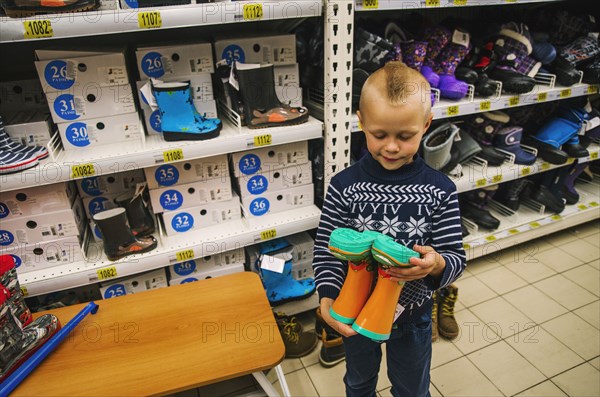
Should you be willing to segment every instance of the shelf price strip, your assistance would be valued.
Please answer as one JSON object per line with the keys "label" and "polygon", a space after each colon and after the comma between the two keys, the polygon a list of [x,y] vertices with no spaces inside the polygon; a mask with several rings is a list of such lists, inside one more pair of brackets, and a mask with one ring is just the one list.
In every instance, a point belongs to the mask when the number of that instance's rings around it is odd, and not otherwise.
{"label": "shelf price strip", "polygon": [[243,9],[243,20],[247,21],[258,20],[262,19],[264,15],[263,9],[263,5],[261,4],[251,3],[253,4],[244,4]]}
{"label": "shelf price strip", "polygon": [[456,6],[466,6],[468,1],[469,0],[454,0],[453,3]]}
{"label": "shelf price strip", "polygon": [[184,262],[188,260],[194,259],[195,255],[193,249],[190,249],[182,251],[176,253],[176,260],[179,262]]}
{"label": "shelf price strip", "polygon": [[138,12],[138,24],[139,28],[145,29],[162,28],[162,21],[161,16],[159,11],[147,11],[143,12]]}
{"label": "shelf price strip", "polygon": [[440,7],[441,3],[441,0],[425,0],[425,7]]}
{"label": "shelf price strip", "polygon": [[271,229],[267,230],[260,232],[260,239],[264,241],[265,240],[267,240],[275,238],[277,235],[276,229]]}
{"label": "shelf price strip", "polygon": [[29,20],[23,22],[24,28],[24,39],[30,39],[47,38],[55,36],[54,34],[50,20]]}
{"label": "shelf price strip", "polygon": [[87,164],[83,164],[73,165],[71,168],[71,179],[81,178],[86,177],[90,177],[96,175],[96,170],[93,164],[91,163],[85,163]]}
{"label": "shelf price strip", "polygon": [[254,147],[267,146],[272,144],[272,135],[270,134],[267,134],[263,135],[255,136],[253,140]]}
{"label": "shelf price strip", "polygon": [[363,0],[363,8],[368,9],[377,9],[379,5],[378,4],[378,0]]}
{"label": "shelf price strip", "polygon": [[180,161],[184,159],[183,153],[182,149],[171,149],[173,150],[168,150],[163,152],[163,158],[165,163]]}
{"label": "shelf price strip", "polygon": [[487,111],[491,110],[491,101],[482,101],[479,107],[481,111]]}
{"label": "shelf price strip", "polygon": [[447,108],[447,115],[450,116],[455,116],[459,114],[459,106],[457,105],[452,105]]}
{"label": "shelf price strip", "polygon": [[97,275],[98,281],[100,281],[117,277],[117,270],[115,266],[110,266],[112,267],[109,267],[97,270]]}

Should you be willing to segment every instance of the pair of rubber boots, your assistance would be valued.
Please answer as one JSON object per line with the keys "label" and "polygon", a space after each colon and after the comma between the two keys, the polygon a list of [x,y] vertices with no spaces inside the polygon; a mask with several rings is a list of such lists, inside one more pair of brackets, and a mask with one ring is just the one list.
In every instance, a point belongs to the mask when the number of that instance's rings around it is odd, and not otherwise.
{"label": "pair of rubber boots", "polygon": [[155,230],[155,223],[144,196],[147,191],[147,187],[144,183],[134,192],[130,192],[117,196],[114,200],[118,207],[93,214],[93,219],[99,230],[99,236],[103,241],[103,248],[108,260],[114,261],[129,255],[148,252],[157,247],[158,241],[151,235]]}
{"label": "pair of rubber boots", "polygon": [[53,315],[48,314],[41,316],[33,321],[31,313],[24,300],[17,277],[14,258],[10,255],[0,255],[0,384],[29,357],[56,333],[61,327],[59,320]]}
{"label": "pair of rubber boots", "polygon": [[[352,328],[358,333],[373,340],[382,341],[389,339],[393,323],[396,308],[404,283],[391,281],[386,271],[389,267],[413,267],[409,263],[410,257],[419,257],[418,253],[396,242],[390,237],[377,232],[369,231],[360,232],[347,228],[337,228],[330,234],[329,249],[333,256],[348,263],[348,270],[345,281],[337,298],[330,309],[331,316],[338,321],[347,324],[352,324]],[[372,288],[377,269],[377,280],[374,290]]]}

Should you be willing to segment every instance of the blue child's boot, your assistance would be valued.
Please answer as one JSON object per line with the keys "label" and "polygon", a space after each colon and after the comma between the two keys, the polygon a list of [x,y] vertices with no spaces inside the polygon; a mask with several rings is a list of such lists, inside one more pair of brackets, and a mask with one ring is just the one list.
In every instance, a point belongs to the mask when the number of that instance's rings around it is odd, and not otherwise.
{"label": "blue child's boot", "polygon": [[190,82],[179,82],[161,83],[153,85],[152,90],[158,106],[161,119],[161,127],[163,132],[163,136],[166,141],[197,140],[201,140],[213,138],[219,136],[222,124],[220,119],[210,119],[199,113],[196,109],[193,102],[191,91]]}

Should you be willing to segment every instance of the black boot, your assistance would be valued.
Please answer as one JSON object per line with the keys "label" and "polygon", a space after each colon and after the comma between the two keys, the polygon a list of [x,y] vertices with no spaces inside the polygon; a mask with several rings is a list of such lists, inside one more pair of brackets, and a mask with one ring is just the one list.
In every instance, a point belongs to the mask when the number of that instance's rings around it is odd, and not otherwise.
{"label": "black boot", "polygon": [[476,190],[467,192],[460,196],[460,207],[461,215],[471,220],[483,229],[494,230],[498,228],[501,222],[488,211],[487,205],[492,196],[495,191],[488,189],[478,189]]}
{"label": "black boot", "polygon": [[567,174],[563,176],[561,172],[561,168],[560,168],[542,173],[539,179],[539,188],[532,194],[531,198],[540,204],[543,204],[546,210],[555,213],[561,213],[565,208],[565,201],[562,196],[561,189],[557,188],[557,186],[564,185],[564,180]]}
{"label": "black boot", "polygon": [[321,339],[322,344],[319,356],[319,360],[322,366],[327,368],[332,367],[345,359],[345,349],[341,335],[325,322],[321,314],[320,308],[316,308],[316,320],[315,329],[317,336]]}
{"label": "black boot", "polygon": [[250,69],[244,69],[244,64],[236,63],[236,69],[244,110],[244,119],[247,127],[252,128],[260,128],[289,125],[301,124],[308,120],[308,110],[304,107],[293,107],[281,103],[278,98],[275,91],[274,84],[273,65],[264,66]]}
{"label": "black boot", "polygon": [[147,203],[144,199],[144,192],[146,189],[144,186],[143,191],[126,193],[116,197],[114,200],[119,207],[125,208],[128,221],[134,236],[139,237],[147,236],[153,233],[155,229],[155,224],[153,216],[148,207]]}
{"label": "black boot", "polygon": [[148,252],[157,247],[157,241],[153,236],[136,238],[133,233],[128,224],[125,208],[115,208],[94,214],[93,219],[100,230],[103,237],[103,245],[104,251],[110,261],[114,261],[129,255]]}
{"label": "black boot", "polygon": [[301,325],[294,316],[290,317],[280,312],[276,312],[275,316],[277,324],[285,345],[285,358],[297,358],[305,356],[312,352],[317,345],[319,341],[314,331],[304,332]]}
{"label": "black boot", "polygon": [[521,195],[523,192],[532,182],[526,179],[519,179],[503,184],[499,185],[498,191],[495,196],[495,200],[499,202],[512,210],[516,211],[520,208]]}

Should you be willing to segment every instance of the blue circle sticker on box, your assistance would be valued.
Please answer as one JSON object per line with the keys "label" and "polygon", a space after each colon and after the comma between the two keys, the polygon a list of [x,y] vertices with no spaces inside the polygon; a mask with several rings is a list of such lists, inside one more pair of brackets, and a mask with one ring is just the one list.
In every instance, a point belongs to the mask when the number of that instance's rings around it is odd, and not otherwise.
{"label": "blue circle sticker on box", "polygon": [[57,116],[64,120],[75,120],[80,117],[75,108],[75,97],[71,94],[62,94],[56,98],[53,105],[55,113],[57,114]]}
{"label": "blue circle sticker on box", "polygon": [[162,186],[171,186],[177,183],[179,179],[179,173],[176,167],[170,164],[168,165],[163,165],[157,168],[155,172],[155,179],[158,184]]}
{"label": "blue circle sticker on box", "polygon": [[131,8],[139,8],[138,0],[125,0],[125,3]]}
{"label": "blue circle sticker on box", "polygon": [[174,210],[180,208],[182,205],[184,200],[183,196],[180,192],[176,190],[171,189],[162,193],[159,199],[160,204],[164,210]]}
{"label": "blue circle sticker on box", "polygon": [[270,205],[270,204],[269,200],[263,197],[259,197],[261,198],[254,199],[250,204],[250,208],[249,208],[252,215],[257,216],[261,216],[265,214],[269,211]]}
{"label": "blue circle sticker on box", "polygon": [[81,180],[81,187],[83,191],[87,194],[91,196],[99,196],[101,193],[99,185],[99,178],[97,177],[91,177],[89,178],[85,178]]}
{"label": "blue circle sticker on box", "polygon": [[241,63],[245,63],[245,54],[243,49],[239,46],[235,44],[231,44],[223,49],[221,59],[225,59],[228,65],[232,65],[236,61]]}
{"label": "blue circle sticker on box", "polygon": [[75,80],[67,78],[67,63],[62,60],[53,60],[46,65],[44,72],[44,77],[47,83],[52,87],[58,90],[64,90],[68,89],[73,86]]}
{"label": "blue circle sticker on box", "polygon": [[249,180],[247,184],[247,188],[248,192],[254,195],[262,194],[267,190],[268,186],[268,182],[267,178],[262,175],[256,175]]}
{"label": "blue circle sticker on box", "polygon": [[185,232],[189,230],[193,227],[194,223],[194,219],[192,215],[186,212],[182,212],[177,215],[172,219],[171,224],[172,228],[177,232]]}
{"label": "blue circle sticker on box", "polygon": [[153,111],[149,118],[149,122],[152,129],[156,132],[162,132],[161,120],[160,111],[158,108],[157,110]]}
{"label": "blue circle sticker on box", "polygon": [[0,246],[6,246],[12,244],[14,241],[14,236],[10,231],[4,230],[0,230]]}
{"label": "blue circle sticker on box", "polygon": [[193,277],[188,277],[190,278],[187,278],[181,281],[180,284],[184,284],[186,283],[198,281],[198,279]]}
{"label": "blue circle sticker on box", "polygon": [[93,231],[96,237],[101,240],[103,239],[103,237],[100,230],[97,225],[94,225],[93,227]]}
{"label": "blue circle sticker on box", "polygon": [[1,202],[0,203],[0,219],[7,217],[10,213],[10,211],[7,206],[7,205]]}
{"label": "blue circle sticker on box", "polygon": [[104,293],[104,298],[106,299],[114,297],[126,295],[125,285],[121,284],[114,284],[106,289]]}
{"label": "blue circle sticker on box", "polygon": [[183,262],[182,263],[178,263],[174,265],[174,271],[177,275],[182,276],[186,276],[192,273],[196,270],[196,262],[193,260],[189,261]]}
{"label": "blue circle sticker on box", "polygon": [[163,76],[165,73],[164,68],[162,62],[162,55],[157,52],[153,51],[148,53],[142,58],[141,65],[143,73],[150,77],[155,77],[155,78]]}
{"label": "blue circle sticker on box", "polygon": [[260,159],[257,155],[253,154],[245,154],[239,161],[239,168],[242,173],[246,175],[250,175],[256,173],[261,168],[261,163]]}
{"label": "blue circle sticker on box", "polygon": [[13,259],[15,263],[15,268],[19,268],[22,263],[21,257],[11,254],[10,255]]}
{"label": "blue circle sticker on box", "polygon": [[80,122],[76,122],[67,126],[66,133],[66,137],[69,142],[73,145],[79,147],[84,147],[89,145],[90,143],[87,127],[86,123]]}
{"label": "blue circle sticker on box", "polygon": [[94,215],[107,209],[109,209],[104,205],[108,203],[108,199],[104,197],[98,197],[93,199],[88,203],[88,208],[90,215]]}

